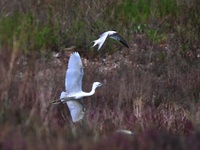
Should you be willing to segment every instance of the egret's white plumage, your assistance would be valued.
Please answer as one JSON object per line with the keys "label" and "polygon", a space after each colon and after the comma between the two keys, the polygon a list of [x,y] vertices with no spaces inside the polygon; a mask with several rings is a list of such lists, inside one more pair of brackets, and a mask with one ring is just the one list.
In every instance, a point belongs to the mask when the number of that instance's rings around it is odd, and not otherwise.
{"label": "egret's white plumage", "polygon": [[102,86],[103,84],[99,82],[95,82],[93,83],[91,92],[83,92],[82,89],[82,80],[84,72],[83,71],[83,67],[82,62],[80,56],[78,52],[75,52],[71,54],[68,65],[68,68],[66,72],[65,84],[66,92],[63,91],[60,96],[61,103],[62,102],[66,102],[70,111],[70,112],[72,119],[73,122],[76,122],[80,120],[84,117],[85,109],[82,99],[84,97],[93,95],[95,93],[95,89],[98,87]]}
{"label": "egret's white plumage", "polygon": [[108,32],[103,32],[105,33],[101,34],[99,39],[93,41],[94,43],[95,44],[91,47],[97,46],[95,45],[98,45],[98,51],[100,49],[107,38],[107,37],[110,38],[111,38],[120,42],[128,48],[129,48],[128,44],[127,43],[123,38],[123,37],[119,35],[116,31],[106,31]]}
{"label": "egret's white plumage", "polygon": [[[70,111],[70,112],[72,119],[73,122],[76,122],[80,120],[84,117],[85,112],[85,108],[82,102],[81,104],[79,101],[74,101],[76,100],[70,101],[71,100],[65,102],[67,103],[67,104]],[[62,92],[60,96],[61,101],[64,102],[64,100],[66,96],[66,92]],[[83,99],[79,99],[80,101]]]}

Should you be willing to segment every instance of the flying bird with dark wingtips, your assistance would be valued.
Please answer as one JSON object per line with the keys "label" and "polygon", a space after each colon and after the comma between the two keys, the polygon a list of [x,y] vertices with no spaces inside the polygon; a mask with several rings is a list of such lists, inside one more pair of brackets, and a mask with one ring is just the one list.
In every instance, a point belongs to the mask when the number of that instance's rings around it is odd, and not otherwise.
{"label": "flying bird with dark wingtips", "polygon": [[121,35],[120,35],[115,31],[106,31],[108,32],[103,32],[105,33],[101,34],[99,39],[93,41],[94,43],[95,44],[91,47],[97,46],[95,45],[98,45],[98,51],[100,49],[107,38],[107,37],[110,38],[111,38],[120,42],[125,46],[128,48],[129,48],[128,44],[127,43],[123,38]]}

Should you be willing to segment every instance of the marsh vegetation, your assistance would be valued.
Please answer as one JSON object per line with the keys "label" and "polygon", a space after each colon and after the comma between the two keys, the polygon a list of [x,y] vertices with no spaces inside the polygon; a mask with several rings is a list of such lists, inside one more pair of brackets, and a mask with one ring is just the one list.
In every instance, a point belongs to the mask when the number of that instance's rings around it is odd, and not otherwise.
{"label": "marsh vegetation", "polygon": [[[200,2],[196,0],[123,0],[116,1],[112,0],[94,1],[87,0],[83,1],[71,1],[67,0],[57,1],[53,0],[43,1],[22,0],[18,2],[14,0],[7,1],[1,0],[0,5],[0,133],[0,149],[134,149],[199,149],[200,131],[199,133],[200,117],[200,38]],[[65,73],[69,57],[72,51],[78,51],[81,55],[84,66],[85,75],[83,79],[83,91],[89,91],[91,84],[95,81],[107,83],[107,85],[97,90],[94,96],[84,99],[86,110],[84,121],[72,125],[70,114],[66,105],[49,105],[49,101],[59,98],[61,92],[64,88]],[[107,41],[99,52],[93,50],[91,41],[96,39],[102,32],[113,29],[117,30],[129,43],[129,50],[117,42]],[[119,129],[126,129],[134,132],[134,136],[124,136],[114,132]],[[59,56],[55,57],[54,52]]]}

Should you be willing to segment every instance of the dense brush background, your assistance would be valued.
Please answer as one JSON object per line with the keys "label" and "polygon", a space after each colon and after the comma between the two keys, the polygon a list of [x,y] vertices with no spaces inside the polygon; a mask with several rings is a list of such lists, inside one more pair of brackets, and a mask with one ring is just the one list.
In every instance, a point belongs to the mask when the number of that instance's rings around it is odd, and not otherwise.
{"label": "dense brush background", "polygon": [[[200,145],[200,38],[200,0],[103,0],[99,1],[89,0],[80,1],[76,0],[44,0],[40,1],[32,0],[0,0],[0,149],[116,149],[141,149],[199,149]],[[84,99],[87,110],[84,119],[78,123],[73,124],[68,109],[66,105],[49,105],[50,101],[59,98],[61,92],[64,88],[65,73],[69,57],[73,51],[79,51],[84,65],[83,91],[89,91],[94,80],[108,84],[106,86],[99,88],[93,96]],[[91,48],[91,41],[96,39],[103,32],[108,30],[117,30],[129,44],[130,48],[128,49],[118,42],[108,39],[99,52]],[[127,136],[115,133],[117,129],[124,129],[131,130],[135,135]]]}

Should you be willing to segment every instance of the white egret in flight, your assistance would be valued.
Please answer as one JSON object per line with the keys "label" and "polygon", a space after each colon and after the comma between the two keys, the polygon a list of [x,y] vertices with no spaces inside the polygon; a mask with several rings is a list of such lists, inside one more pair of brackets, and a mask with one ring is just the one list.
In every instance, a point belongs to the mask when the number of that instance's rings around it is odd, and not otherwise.
{"label": "white egret in flight", "polygon": [[[70,112],[72,119],[73,122],[76,122],[80,120],[84,117],[85,109],[82,98],[85,97],[93,95],[95,93],[95,89],[98,87],[102,86],[103,84],[99,82],[95,82],[93,83],[91,92],[83,92],[82,89],[82,80],[84,72],[83,71],[83,67],[82,62],[80,56],[78,52],[75,52],[71,54],[68,64],[68,68],[66,72],[65,84],[66,92],[62,91],[60,97],[59,102],[60,101],[67,104],[70,111]],[[58,101],[53,101],[53,103],[57,103]]]}
{"label": "white egret in flight", "polygon": [[127,43],[123,38],[123,37],[119,35],[116,31],[106,31],[108,32],[103,32],[105,33],[101,34],[99,39],[93,41],[94,43],[95,44],[91,47],[97,46],[95,45],[98,45],[98,50],[101,48],[107,37],[110,38],[111,38],[120,42],[128,48],[129,48],[128,44]]}

